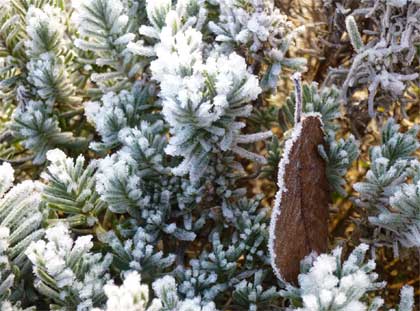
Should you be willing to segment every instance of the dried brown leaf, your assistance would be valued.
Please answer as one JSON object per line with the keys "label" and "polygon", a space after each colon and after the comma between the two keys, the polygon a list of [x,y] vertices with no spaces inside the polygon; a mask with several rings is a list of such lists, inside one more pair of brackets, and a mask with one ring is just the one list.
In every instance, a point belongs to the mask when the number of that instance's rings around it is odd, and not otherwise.
{"label": "dried brown leaf", "polygon": [[282,280],[287,282],[296,283],[300,270],[300,261],[312,252],[323,253],[327,250],[328,234],[328,224],[329,186],[325,171],[326,165],[318,152],[318,146],[324,143],[324,133],[320,116],[315,114],[307,114],[300,122],[296,124],[291,137],[286,143],[284,155],[280,162],[278,179],[279,187],[271,220],[270,235],[270,250],[273,268],[277,276]]}

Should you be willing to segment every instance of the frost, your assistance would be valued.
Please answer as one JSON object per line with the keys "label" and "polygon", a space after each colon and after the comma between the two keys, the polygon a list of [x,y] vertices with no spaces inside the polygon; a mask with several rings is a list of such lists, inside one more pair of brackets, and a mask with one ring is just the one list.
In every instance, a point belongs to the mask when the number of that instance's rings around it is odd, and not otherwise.
{"label": "frost", "polygon": [[26,16],[27,22],[27,32],[30,39],[25,42],[25,44],[29,51],[28,52],[31,57],[37,57],[46,52],[58,52],[58,49],[62,48],[63,42],[63,35],[65,31],[64,25],[64,16],[62,11],[54,6],[46,5],[41,9],[31,5]]}
{"label": "frost", "polygon": [[122,285],[118,286],[114,285],[112,281],[108,283],[104,286],[104,292],[108,299],[106,305],[106,310],[112,311],[113,310],[141,311],[145,311],[149,297],[149,290],[147,285],[141,284],[141,280],[140,275],[136,272],[129,272],[126,276]]}
{"label": "frost", "polygon": [[224,51],[230,51],[238,47],[245,47],[249,49],[249,57],[262,62],[267,68],[261,81],[261,86],[264,91],[269,90],[274,90],[277,84],[279,75],[284,65],[296,69],[303,69],[306,62],[304,59],[296,58],[286,58],[285,53],[288,49],[293,38],[297,36],[303,29],[302,28],[294,29],[292,23],[288,20],[286,15],[282,14],[278,8],[276,8],[273,1],[257,0],[235,1],[237,0],[223,0],[219,1],[211,1],[219,6],[220,13],[217,21],[210,21],[208,27],[216,35],[216,39],[221,45],[220,49]]}
{"label": "frost", "polygon": [[[32,241],[36,241],[43,236],[44,232],[41,228],[42,216],[40,209],[41,202],[40,195],[41,187],[40,183],[29,181],[25,181],[17,185],[13,186],[13,170],[9,163],[3,163],[0,167],[0,270],[0,300],[1,308],[19,311],[19,303],[11,304],[22,298],[22,296],[15,281],[19,279],[20,272],[24,267],[28,265],[28,260],[23,253]],[[13,302],[8,301],[9,297]]]}
{"label": "frost", "polygon": [[[366,253],[369,248],[366,244],[362,244],[353,250],[346,261],[342,262],[341,258],[342,252],[342,248],[338,247],[330,254],[322,254],[315,258],[311,256],[302,261],[302,274],[299,275],[299,287],[294,287],[288,284],[285,291],[281,291],[281,295],[291,301],[291,310],[311,311],[332,310],[342,311],[349,310],[377,310],[383,305],[384,301],[380,296],[372,299],[370,304],[366,303],[369,292],[380,289],[385,286],[385,282],[377,282],[378,275],[373,272],[375,265],[374,260],[366,261],[365,257]],[[409,287],[404,287],[401,292],[401,302],[400,306],[405,306],[400,310],[411,310],[413,303],[413,289]]]}
{"label": "frost", "polygon": [[13,185],[14,177],[14,171],[11,165],[7,162],[6,162],[1,165],[0,166],[0,199],[6,191]]}
{"label": "frost", "polygon": [[166,256],[162,251],[158,250],[156,238],[146,232],[143,228],[139,227],[135,232],[134,236],[124,235],[121,241],[115,233],[112,230],[102,237],[102,240],[108,244],[112,248],[114,256],[119,260],[132,269],[141,272],[147,273],[150,275],[154,275],[159,273],[173,264],[175,260],[175,255],[171,254]]}
{"label": "frost", "polygon": [[[55,310],[76,310],[213,311],[217,309],[267,310],[284,302],[270,268],[269,219],[265,183],[261,189],[260,177],[274,180],[282,151],[286,148],[279,172],[279,190],[273,216],[280,215],[281,197],[288,188],[282,181],[289,151],[301,133],[299,121],[288,142],[283,144],[295,122],[293,117],[296,95],[292,93],[285,103],[276,103],[274,94],[291,71],[305,71],[306,59],[291,56],[303,52],[290,49],[303,31],[316,29],[299,26],[301,19],[293,20],[272,0],[122,0],[16,1],[0,0],[0,129],[0,309],[26,311],[33,304],[40,308]],[[387,105],[391,97],[404,104],[407,87],[415,77],[418,34],[418,1],[363,0],[353,12],[338,2],[324,1],[341,16],[337,20],[343,33],[345,16],[356,47],[353,59],[345,58],[352,68],[339,69],[337,87],[300,82],[302,113],[322,119],[325,128],[326,148],[319,151],[327,163],[327,174],[332,188],[347,198],[344,175],[358,153],[353,136],[337,140],[346,129],[340,130],[341,89],[349,93],[371,85],[372,96]],[[367,211],[374,233],[371,237],[373,246],[416,247],[420,234],[416,207],[420,165],[414,158],[418,142],[412,130],[398,136],[395,122],[383,132],[383,143],[370,151],[371,166],[362,183],[354,186],[360,194],[356,202]],[[366,273],[342,280],[340,291],[353,286],[365,290]],[[337,285],[313,294],[325,305],[331,300]],[[367,302],[361,299],[348,305],[355,310]],[[365,19],[372,21],[373,29],[361,29]],[[314,61],[323,60],[309,51],[302,51]],[[412,293],[408,287],[401,296],[407,301]],[[16,180],[26,180],[15,186],[12,166],[16,169]],[[347,45],[348,37],[340,33],[340,39]],[[317,303],[308,293],[307,304]],[[269,137],[274,141],[269,147],[264,143]],[[368,262],[365,269],[371,269],[374,262]],[[337,301],[349,298],[338,294]],[[349,267],[356,265],[352,256]]]}
{"label": "frost", "polygon": [[[149,289],[147,285],[141,284],[141,280],[140,275],[136,272],[131,271],[126,273],[124,281],[121,286],[115,286],[111,280],[104,288],[105,293],[108,298],[105,310],[109,311],[114,310],[141,311],[163,311],[167,310],[188,311],[217,311],[213,303],[209,303],[201,305],[199,299],[192,299],[180,300],[176,292],[176,286],[175,279],[169,275],[157,280],[153,284],[153,289],[156,296],[149,305]],[[101,309],[94,309],[98,311]]]}
{"label": "frost", "polygon": [[399,127],[392,118],[384,124],[381,133],[382,138],[381,145],[372,147],[370,151],[371,165],[370,169],[367,173],[364,181],[352,185],[359,194],[359,198],[356,202],[361,207],[367,208],[369,215],[369,222],[374,226],[381,228],[385,234],[377,233],[373,240],[379,244],[385,244],[394,248],[394,253],[398,255],[398,243],[405,247],[418,247],[420,243],[420,211],[419,182],[415,179],[410,184],[410,178],[415,177],[416,171],[412,169],[419,165],[417,160],[409,161],[414,153],[419,147],[419,143],[416,137],[418,129],[414,127],[404,133],[399,133]]}
{"label": "frost", "polygon": [[197,180],[206,170],[209,160],[209,154],[214,152],[231,150],[251,160],[260,159],[236,146],[240,130],[244,125],[235,118],[249,116],[252,109],[248,102],[255,100],[261,91],[256,77],[248,73],[246,64],[243,58],[234,53],[227,56],[213,54],[202,64],[201,45],[201,33],[189,28],[185,33],[179,33],[175,35],[174,46],[165,46],[166,42],[171,42],[167,38],[157,50],[158,59],[152,63],[152,74],[161,84],[161,95],[163,102],[163,108],[162,112],[166,120],[170,124],[172,136],[166,149],[167,153],[174,156],[182,156],[184,160],[175,171],[179,174],[184,174],[188,170],[192,180]]}
{"label": "frost", "polygon": [[70,236],[70,232],[67,226],[60,222],[53,227],[46,229],[46,240],[40,240],[31,244],[25,253],[33,264],[33,268],[36,279],[35,286],[39,293],[53,300],[56,304],[66,307],[72,306],[78,310],[87,310],[97,304],[102,300],[104,283],[109,279],[108,269],[113,257],[109,255],[103,256],[99,253],[90,253],[93,246],[91,235],[81,236],[75,240]]}
{"label": "frost", "polygon": [[[101,211],[104,207],[104,202],[100,201],[98,193],[95,191],[96,173],[97,162],[91,161],[85,168],[85,158],[81,155],[75,159],[67,157],[65,153],[58,149],[54,149],[47,152],[47,157],[49,165],[41,176],[46,182],[46,186],[43,193],[43,199],[50,210],[68,215],[64,221],[74,228],[79,227],[91,227],[98,223],[98,218]],[[57,220],[49,220],[54,223]]]}
{"label": "frost", "polygon": [[60,58],[56,59],[51,56],[51,54],[46,53],[39,55],[39,59],[33,59],[26,65],[29,72],[28,81],[32,83],[35,86],[37,94],[44,100],[51,102],[57,101],[60,102],[72,102],[72,95],[74,94],[75,90],[68,79],[68,75],[63,64],[63,59]]}
{"label": "frost", "polygon": [[170,0],[147,0],[147,2],[146,9],[149,20],[155,28],[160,29],[165,25],[166,16],[171,9],[172,7],[172,1]]}
{"label": "frost", "polygon": [[[404,93],[411,81],[415,81],[420,75],[413,68],[413,63],[416,54],[415,47],[418,40],[419,30],[416,26],[420,4],[415,1],[387,1],[369,0],[362,3],[359,8],[355,10],[346,19],[347,32],[356,52],[351,62],[351,67],[347,70],[335,69],[331,71],[330,75],[342,76],[345,72],[345,79],[342,90],[343,98],[347,100],[349,95],[361,88],[367,89],[369,93],[368,100],[368,110],[371,117],[376,114],[375,100],[381,93],[381,101],[388,105]],[[373,24],[373,29],[366,29],[365,34],[369,33],[366,45],[362,42],[360,32],[363,30],[358,30],[357,21],[364,19]]]}
{"label": "frost", "polygon": [[276,219],[280,217],[281,211],[281,202],[283,193],[287,192],[287,185],[284,184],[285,170],[286,166],[290,163],[289,155],[294,145],[300,136],[302,129],[302,122],[295,124],[295,126],[287,141],[286,141],[282,159],[279,163],[278,176],[278,185],[277,183],[278,189],[275,198],[270,224],[269,234],[271,238],[268,245],[271,261],[271,265],[278,279],[283,280],[283,278],[275,263],[274,241],[275,235],[275,229]]}
{"label": "frost", "polygon": [[89,121],[95,125],[97,131],[103,139],[101,143],[95,142],[91,144],[92,148],[101,152],[116,147],[120,145],[119,136],[124,129],[131,128],[139,125],[141,118],[145,113],[154,108],[154,105],[148,103],[147,99],[151,94],[151,90],[138,84],[131,92],[124,90],[118,93],[109,92],[102,96],[101,101],[89,102],[85,103],[85,113]]}
{"label": "frost", "polygon": [[[131,33],[130,30],[133,23],[137,22],[139,17],[132,13],[130,17],[126,14],[125,8],[122,1],[118,0],[77,0],[71,2],[75,12],[72,17],[72,20],[76,26],[81,36],[74,41],[75,45],[82,50],[94,52],[97,57],[95,63],[100,66],[107,66],[112,70],[99,73],[92,74],[91,78],[99,84],[101,89],[106,90],[118,90],[122,89],[126,81],[133,78],[137,73],[141,71],[147,61],[143,62],[129,54],[126,46],[131,44],[136,38],[135,34]],[[121,83],[111,88],[107,82]]]}

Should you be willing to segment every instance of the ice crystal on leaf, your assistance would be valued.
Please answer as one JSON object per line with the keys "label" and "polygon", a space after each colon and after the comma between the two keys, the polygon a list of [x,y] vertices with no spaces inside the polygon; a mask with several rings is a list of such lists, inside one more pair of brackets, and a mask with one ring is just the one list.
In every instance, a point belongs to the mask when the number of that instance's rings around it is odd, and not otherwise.
{"label": "ice crystal on leaf", "polygon": [[[338,247],[330,254],[322,254],[318,256],[311,255],[301,262],[302,272],[299,276],[299,286],[295,287],[288,285],[285,290],[281,292],[282,296],[290,300],[292,304],[290,310],[313,311],[332,310],[339,311],[362,310],[377,310],[384,305],[384,300],[379,297],[373,298],[370,303],[366,302],[367,294],[384,287],[386,283],[377,281],[378,275],[373,272],[376,266],[374,261],[365,259],[366,253],[369,248],[366,244],[361,244],[352,251],[345,261],[342,261],[342,248]],[[411,310],[413,306],[413,300],[412,291],[408,288],[403,288],[401,298],[400,310]]]}
{"label": "ice crystal on leaf", "polygon": [[163,107],[162,113],[171,127],[172,136],[166,149],[167,153],[173,156],[183,156],[183,160],[175,170],[175,173],[181,175],[189,173],[192,180],[197,180],[205,172],[212,153],[230,150],[244,157],[261,162],[266,161],[259,156],[254,155],[238,145],[238,143],[245,143],[268,138],[271,134],[265,133],[252,139],[240,135],[240,129],[246,125],[237,121],[237,117],[248,117],[253,107],[247,103],[257,98],[261,91],[257,78],[248,72],[244,59],[235,53],[228,55],[211,54],[203,63],[201,33],[189,27],[185,34],[180,32],[175,35],[172,41],[167,38],[156,48],[157,58],[151,65],[153,77],[160,82],[162,103]]}
{"label": "ice crystal on leaf", "polygon": [[26,47],[29,49],[28,54],[32,57],[37,57],[46,52],[53,52],[58,53],[60,48],[62,48],[64,38],[63,36],[65,29],[63,25],[64,21],[64,13],[58,8],[47,5],[41,9],[31,5],[26,16],[27,22],[27,32],[30,39],[26,43]]}
{"label": "ice crystal on leaf", "polygon": [[[126,272],[125,280],[121,286],[117,286],[111,281],[103,287],[108,299],[104,310],[110,311],[115,310],[140,311],[164,311],[168,310],[187,311],[217,311],[213,303],[209,303],[201,305],[199,299],[191,299],[181,300],[177,294],[177,286],[173,277],[167,276],[157,280],[153,284],[153,291],[157,297],[149,302],[149,287],[141,283],[141,276],[135,271]],[[102,309],[93,309],[99,311]]]}
{"label": "ice crystal on leaf", "polygon": [[418,130],[415,126],[405,133],[399,132],[399,126],[394,119],[389,119],[384,125],[381,132],[381,145],[372,147],[370,151],[371,166],[363,182],[354,184],[354,188],[359,194],[358,205],[367,209],[370,216],[368,221],[382,230],[375,237],[378,244],[392,245],[396,254],[398,254],[398,245],[400,244],[405,247],[418,247],[420,243],[420,236],[419,232],[420,226],[419,180],[416,168],[420,165],[413,155],[420,145],[416,137]]}
{"label": "ice crystal on leaf", "polygon": [[[406,90],[413,83],[419,78],[419,74],[413,68],[416,53],[416,46],[419,42],[419,34],[418,21],[420,17],[420,4],[416,1],[392,1],[368,0],[361,3],[359,8],[353,11],[346,19],[347,32],[355,52],[349,69],[343,71],[346,75],[343,83],[342,94],[347,101],[347,96],[362,88],[367,89],[369,94],[367,101],[369,114],[372,118],[376,114],[375,99],[382,95],[381,101],[388,105],[393,101],[397,100]],[[369,34],[366,44],[361,38],[362,29],[356,21],[365,19],[372,23],[372,29],[366,29],[364,33]],[[341,75],[340,70],[334,70],[330,73]]]}
{"label": "ice crystal on leaf", "polygon": [[72,307],[78,310],[89,310],[94,306],[101,303],[103,295],[103,287],[105,283],[109,278],[108,269],[113,257],[108,254],[104,256],[99,253],[92,253],[91,251],[93,244],[91,235],[80,236],[75,240],[71,237],[70,232],[66,225],[62,223],[58,223],[53,227],[46,229],[46,240],[40,240],[31,244],[27,250],[26,254],[33,265],[34,273],[36,277],[35,286],[39,293],[53,301],[52,306]]}
{"label": "ice crystal on leaf", "polygon": [[265,90],[274,90],[277,84],[279,75],[284,67],[296,69],[303,69],[307,61],[302,58],[287,58],[285,54],[294,38],[303,30],[303,28],[293,29],[293,25],[288,19],[286,15],[282,14],[278,8],[276,8],[273,1],[261,0],[248,0],[244,1],[232,0],[225,0],[219,1],[211,0],[210,2],[219,6],[220,13],[217,21],[209,21],[209,28],[216,36],[216,41],[220,42],[222,50],[227,51],[233,50],[238,47],[246,47],[249,51],[247,56],[252,58],[268,67],[261,81],[261,87]]}
{"label": "ice crystal on leaf", "polygon": [[[343,64],[351,67],[331,71],[336,87],[323,78],[329,60],[322,49],[289,49],[296,43],[302,42],[325,23],[308,24],[307,34],[281,1],[263,0],[12,0],[0,1],[0,310],[95,310],[160,311],[270,310],[288,303],[279,293],[285,284],[277,282],[270,266],[269,239],[270,208],[279,161],[283,152],[284,163],[291,161],[286,155],[291,146],[285,139],[302,135],[294,106],[301,106],[305,115],[320,117],[325,130],[313,146],[313,154],[326,169],[325,193],[334,190],[333,199],[348,200],[346,174],[358,154],[358,144],[345,125],[348,119],[340,114],[341,106],[352,107],[353,92],[368,87],[371,108],[393,99],[404,106],[406,97],[418,96],[410,88],[417,78],[418,1],[363,0],[350,10],[340,1],[324,1],[340,16],[332,22],[340,28],[339,41],[349,49],[337,49]],[[353,186],[359,194],[356,202],[366,215],[372,246],[417,247],[420,234],[418,211],[419,200],[420,164],[415,157],[418,146],[415,130],[399,133],[395,122],[390,121],[384,128],[382,146],[372,147],[369,171],[362,182]],[[372,261],[361,264],[352,257],[344,263],[338,259],[339,249],[331,255],[320,255],[310,268],[302,270],[300,287],[285,289],[284,295],[294,294],[290,307],[324,310],[336,295],[337,310],[368,308],[366,294],[377,286]],[[295,55],[310,57],[309,64],[321,63],[304,76],[316,79],[302,84],[298,75],[293,75],[298,90],[282,103],[283,96],[274,96],[277,90],[288,92],[287,79],[291,71],[305,71],[306,60]],[[412,290],[406,286],[401,293],[401,310],[406,311],[412,306]],[[362,29],[362,20],[369,21],[369,29]],[[349,36],[344,35],[346,16]],[[379,297],[375,301],[377,308],[383,303]],[[341,274],[348,265],[351,271]],[[357,252],[366,252],[364,245]]]}

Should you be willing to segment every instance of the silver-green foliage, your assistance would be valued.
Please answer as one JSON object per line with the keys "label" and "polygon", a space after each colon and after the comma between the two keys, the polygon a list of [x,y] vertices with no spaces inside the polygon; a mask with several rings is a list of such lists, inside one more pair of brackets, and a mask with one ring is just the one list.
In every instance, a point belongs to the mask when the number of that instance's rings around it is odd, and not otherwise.
{"label": "silver-green foliage", "polygon": [[344,187],[346,183],[344,177],[348,170],[359,155],[359,145],[352,134],[346,139],[341,138],[337,141],[334,134],[330,132],[326,139],[327,143],[327,149],[323,145],[319,146],[319,152],[321,156],[326,162],[326,174],[331,188],[342,196],[347,196]]}
{"label": "silver-green foliage", "polygon": [[[94,82],[98,83],[102,89],[119,90],[124,87],[134,79],[139,70],[145,65],[142,60],[137,58],[127,50],[127,44],[135,39],[136,35],[130,32],[130,21],[125,8],[120,0],[113,1],[103,0],[92,0],[86,1],[83,0],[79,1],[71,1],[76,13],[72,16],[78,30],[80,37],[75,40],[75,45],[84,51],[90,51],[94,53],[95,58],[83,60],[88,64],[95,64],[105,68],[104,72],[92,73],[91,78]],[[132,19],[136,17],[131,16]]]}
{"label": "silver-green foliage", "polygon": [[281,127],[285,130],[294,125],[294,118],[296,107],[297,96],[301,96],[302,106],[302,112],[307,113],[319,113],[322,120],[325,133],[325,144],[319,146],[319,152],[321,156],[326,162],[326,173],[331,189],[343,196],[346,196],[344,175],[358,156],[358,144],[353,135],[351,135],[345,139],[342,138],[337,141],[335,136],[338,129],[337,119],[341,116],[340,105],[340,94],[336,86],[326,87],[319,89],[317,83],[306,84],[300,85],[299,81],[299,89],[301,89],[301,95],[294,92],[287,98],[286,102],[280,109],[279,114]]}
{"label": "silver-green foliage", "polygon": [[[291,304],[291,310],[310,311],[323,311],[332,310],[336,311],[355,310],[370,310],[375,311],[380,309],[384,304],[384,300],[379,297],[369,298],[369,293],[384,287],[386,282],[377,282],[378,276],[374,271],[376,263],[372,260],[366,260],[366,253],[369,247],[365,244],[361,244],[353,250],[346,260],[342,262],[342,248],[338,247],[330,254],[322,254],[318,256],[309,256],[304,259],[301,264],[301,273],[298,279],[299,286],[287,285],[286,290],[281,291],[281,295],[289,300]],[[401,302],[398,309],[400,311],[410,311],[414,306],[414,293],[413,288],[407,286],[402,289],[401,296]]]}
{"label": "silver-green foliage", "polygon": [[399,132],[399,126],[394,119],[389,119],[384,125],[381,132],[381,145],[372,147],[370,151],[371,168],[367,173],[364,181],[354,185],[354,189],[359,193],[358,205],[367,209],[370,216],[369,221],[375,226],[384,229],[378,237],[378,242],[393,245],[396,251],[399,244],[406,247],[420,247],[420,207],[418,199],[419,192],[418,183],[418,169],[419,164],[414,155],[420,145],[416,136],[418,131],[416,126],[404,133]]}
{"label": "silver-green foliage", "polygon": [[[9,126],[13,136],[22,142],[34,155],[34,162],[39,165],[45,161],[45,155],[47,150],[57,146],[80,149],[86,148],[87,144],[85,139],[80,137],[73,137],[72,133],[62,129],[63,124],[58,122],[58,116],[63,107],[73,107],[80,103],[81,99],[76,88],[79,80],[73,75],[76,69],[74,53],[69,36],[69,29],[66,19],[66,12],[63,3],[51,0],[38,2],[19,1],[5,5],[2,9],[3,24],[1,40],[4,47],[1,57],[2,69],[1,100],[17,106]],[[9,29],[14,23],[13,32]]]}
{"label": "silver-green foliage", "polygon": [[[42,176],[45,185],[41,192],[35,191],[44,208],[46,236],[39,240],[44,231],[39,229],[42,216],[38,209],[32,211],[25,202],[34,195],[26,187],[17,201],[0,210],[0,227],[4,223],[8,229],[0,231],[9,266],[1,275],[5,290],[0,293],[15,304],[21,292],[36,287],[37,304],[43,308],[71,310],[90,310],[96,308],[157,311],[212,311],[225,305],[243,310],[265,310],[281,300],[270,269],[267,247],[269,209],[264,207],[261,196],[250,197],[250,188],[244,186],[245,178],[254,179],[258,174],[259,164],[266,163],[261,142],[273,135],[270,131],[256,133],[249,120],[253,109],[267,104],[266,92],[275,88],[284,65],[294,68],[304,64],[299,60],[285,57],[293,36],[299,32],[269,0],[205,0],[78,0],[71,3],[51,0],[15,0],[0,14],[1,100],[17,106],[9,126],[13,136],[34,154],[34,163],[41,164],[48,160]],[[319,151],[328,163],[327,174],[334,189],[342,192],[343,176],[357,154],[354,138],[336,141],[336,119],[339,115],[338,91],[335,87],[319,89],[315,83],[303,87],[303,111],[320,113],[326,129],[326,148]],[[24,273],[24,285],[11,282],[12,269],[29,266],[25,256],[29,257],[34,274]],[[292,111],[295,104],[293,95],[282,110],[288,128],[294,122],[286,110]],[[362,285],[354,279],[349,288],[372,286],[373,275],[365,272]],[[274,140],[269,161],[277,165],[280,145]],[[151,301],[148,289],[152,285],[156,298]],[[372,270],[372,262],[362,269]],[[68,154],[81,154],[75,160]],[[24,181],[25,187],[36,184]],[[255,168],[255,175],[246,175]]]}
{"label": "silver-green foliage", "polygon": [[15,137],[23,141],[23,146],[31,150],[35,155],[33,159],[34,164],[42,164],[46,159],[46,155],[47,151],[55,147],[60,147],[73,148],[76,150],[82,150],[87,144],[86,139],[79,137],[74,137],[71,132],[62,132],[57,119],[53,112],[51,105],[43,101],[33,101],[31,100],[26,103],[19,105],[14,112],[9,127]]}
{"label": "silver-green foliage", "polygon": [[93,244],[91,235],[85,235],[73,240],[71,234],[66,225],[62,223],[58,223],[53,227],[47,228],[45,239],[32,242],[25,253],[32,263],[34,273],[36,277],[34,284],[38,292],[47,300],[51,300],[50,308],[55,309],[61,308],[77,310],[90,310],[95,306],[99,306],[104,302],[105,298],[103,290],[103,286],[109,278],[108,269],[112,261],[112,256],[108,254],[104,256],[100,253],[94,253],[91,251]]}
{"label": "silver-green foliage", "polygon": [[[311,84],[303,83],[302,86],[302,112],[307,113],[311,113],[315,112],[321,114],[321,118],[324,124],[324,128],[328,131],[335,130],[337,126],[334,121],[341,116],[340,107],[340,94],[336,86],[326,87],[320,88],[316,82],[309,83]],[[280,125],[284,131],[285,130],[294,125],[294,118],[296,102],[296,91],[293,91],[287,99],[284,105],[280,109]]]}
{"label": "silver-green foliage", "polygon": [[20,304],[19,299],[26,294],[20,286],[24,285],[28,286],[33,281],[30,276],[30,265],[24,253],[27,249],[32,241],[40,239],[43,235],[44,231],[41,227],[43,216],[40,210],[41,198],[41,184],[30,181],[25,181],[13,187],[14,175],[13,169],[9,163],[3,163],[0,167],[0,303],[2,309],[20,310]]}
{"label": "silver-green foliage", "polygon": [[[66,216],[64,221],[73,227],[91,227],[98,223],[98,218],[101,213],[106,207],[105,203],[101,200],[95,188],[96,184],[96,162],[92,161],[85,168],[85,158],[81,155],[76,159],[68,158],[62,150],[55,149],[47,152],[47,158],[50,163],[46,170],[42,175],[46,183],[42,195],[43,200],[46,204],[51,213],[59,213]],[[56,220],[50,219],[50,223]]]}
{"label": "silver-green foliage", "polygon": [[[342,94],[344,98],[351,102],[350,96],[358,89],[366,89],[369,93],[367,101],[369,114],[373,117],[376,112],[375,108],[378,104],[374,98],[379,98],[387,105],[395,101],[412,85],[419,79],[419,75],[415,68],[418,57],[418,48],[420,31],[417,26],[420,19],[420,3],[416,1],[395,1],[368,0],[361,1],[346,19],[347,32],[355,52],[349,69],[333,69],[331,73],[340,76],[345,72],[345,77],[342,89]],[[369,25],[366,29],[362,29],[363,21]],[[362,34],[367,35],[365,40],[362,40]],[[333,5],[342,5],[338,3]],[[400,102],[404,105],[404,101]]]}

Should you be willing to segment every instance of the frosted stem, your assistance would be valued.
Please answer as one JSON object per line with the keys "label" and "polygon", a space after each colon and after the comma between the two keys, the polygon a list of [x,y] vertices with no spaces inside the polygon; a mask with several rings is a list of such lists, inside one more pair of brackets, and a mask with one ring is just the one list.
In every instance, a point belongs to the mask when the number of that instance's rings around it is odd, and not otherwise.
{"label": "frosted stem", "polygon": [[299,123],[301,121],[302,109],[302,93],[301,76],[301,72],[297,72],[292,75],[292,79],[295,85],[296,107],[295,105],[295,124]]}
{"label": "frosted stem", "polygon": [[352,45],[357,52],[361,52],[360,51],[363,47],[363,42],[355,20],[353,16],[351,16],[351,15],[347,17],[345,21],[348,34]]}
{"label": "frosted stem", "polygon": [[237,146],[236,146],[232,148],[232,151],[242,157],[259,163],[264,165],[267,164],[267,160],[262,156],[255,153],[249,151],[241,147]]}
{"label": "frosted stem", "polygon": [[273,136],[273,133],[270,131],[265,131],[267,132],[263,132],[251,134],[239,135],[236,140],[237,143],[252,143],[260,141],[265,140]]}

